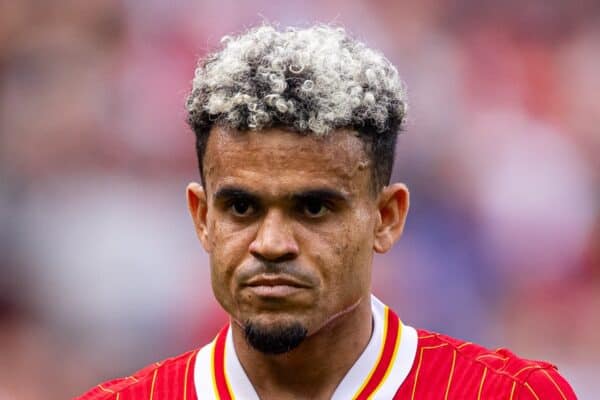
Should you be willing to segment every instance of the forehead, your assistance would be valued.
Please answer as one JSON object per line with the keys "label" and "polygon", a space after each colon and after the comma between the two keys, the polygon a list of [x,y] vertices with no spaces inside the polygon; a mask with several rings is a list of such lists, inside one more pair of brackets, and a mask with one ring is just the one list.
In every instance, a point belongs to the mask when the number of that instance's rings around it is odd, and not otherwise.
{"label": "forehead", "polygon": [[310,134],[306,135],[275,128],[259,131],[238,131],[220,127],[214,127],[210,134],[204,158],[204,174],[208,193],[213,192],[225,185],[238,185],[262,188],[274,192],[281,190],[296,190],[303,186],[321,186],[334,187],[349,194],[362,190],[369,182],[369,162],[362,142],[351,130],[336,130],[323,137]]}

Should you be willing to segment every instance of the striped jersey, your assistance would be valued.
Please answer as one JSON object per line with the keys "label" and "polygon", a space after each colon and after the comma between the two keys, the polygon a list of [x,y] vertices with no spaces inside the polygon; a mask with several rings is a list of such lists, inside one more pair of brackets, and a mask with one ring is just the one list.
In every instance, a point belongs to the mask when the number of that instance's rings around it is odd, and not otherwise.
{"label": "striped jersey", "polygon": [[[332,396],[332,400],[401,399],[419,400],[432,399],[454,399],[567,400],[576,399],[575,393],[553,365],[547,362],[522,359],[505,349],[489,350],[475,344],[423,330],[417,330],[402,323],[393,311],[372,296],[373,333],[367,347],[339,384]],[[113,380],[96,386],[76,400],[259,400],[235,353],[231,330],[226,325],[211,343],[200,349],[151,365],[128,377]]]}

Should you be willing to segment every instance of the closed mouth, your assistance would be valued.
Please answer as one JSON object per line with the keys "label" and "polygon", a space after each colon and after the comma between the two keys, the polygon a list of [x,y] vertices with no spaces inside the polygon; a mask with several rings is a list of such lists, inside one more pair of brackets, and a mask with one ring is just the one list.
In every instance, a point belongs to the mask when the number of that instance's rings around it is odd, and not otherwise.
{"label": "closed mouth", "polygon": [[286,276],[274,275],[264,275],[264,274],[255,277],[249,280],[245,285],[250,287],[267,286],[273,287],[278,286],[287,286],[299,288],[308,288],[309,286],[292,278]]}

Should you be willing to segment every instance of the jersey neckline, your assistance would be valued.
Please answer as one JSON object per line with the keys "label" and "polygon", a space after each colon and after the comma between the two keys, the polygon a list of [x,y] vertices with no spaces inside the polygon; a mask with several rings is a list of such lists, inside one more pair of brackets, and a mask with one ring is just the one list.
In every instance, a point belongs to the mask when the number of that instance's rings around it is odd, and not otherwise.
{"label": "jersey neckline", "polygon": [[[364,351],[344,377],[333,394],[332,400],[391,399],[408,375],[414,363],[418,339],[416,330],[408,325],[404,325],[392,310],[372,295],[371,302],[373,321],[373,333]],[[259,400],[259,399],[236,354],[230,326],[226,325],[211,343],[203,347],[196,356],[194,372],[194,383],[198,399],[223,400]]]}

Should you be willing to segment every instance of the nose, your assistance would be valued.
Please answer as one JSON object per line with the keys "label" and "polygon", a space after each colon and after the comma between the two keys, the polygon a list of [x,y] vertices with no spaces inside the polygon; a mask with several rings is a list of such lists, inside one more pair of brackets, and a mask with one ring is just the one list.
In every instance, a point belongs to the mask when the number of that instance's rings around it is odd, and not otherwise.
{"label": "nose", "polygon": [[287,261],[297,257],[299,250],[298,245],[294,237],[292,228],[288,220],[287,222],[284,216],[279,210],[269,210],[263,220],[255,238],[251,243],[249,247],[250,253],[258,259],[275,262]]}

